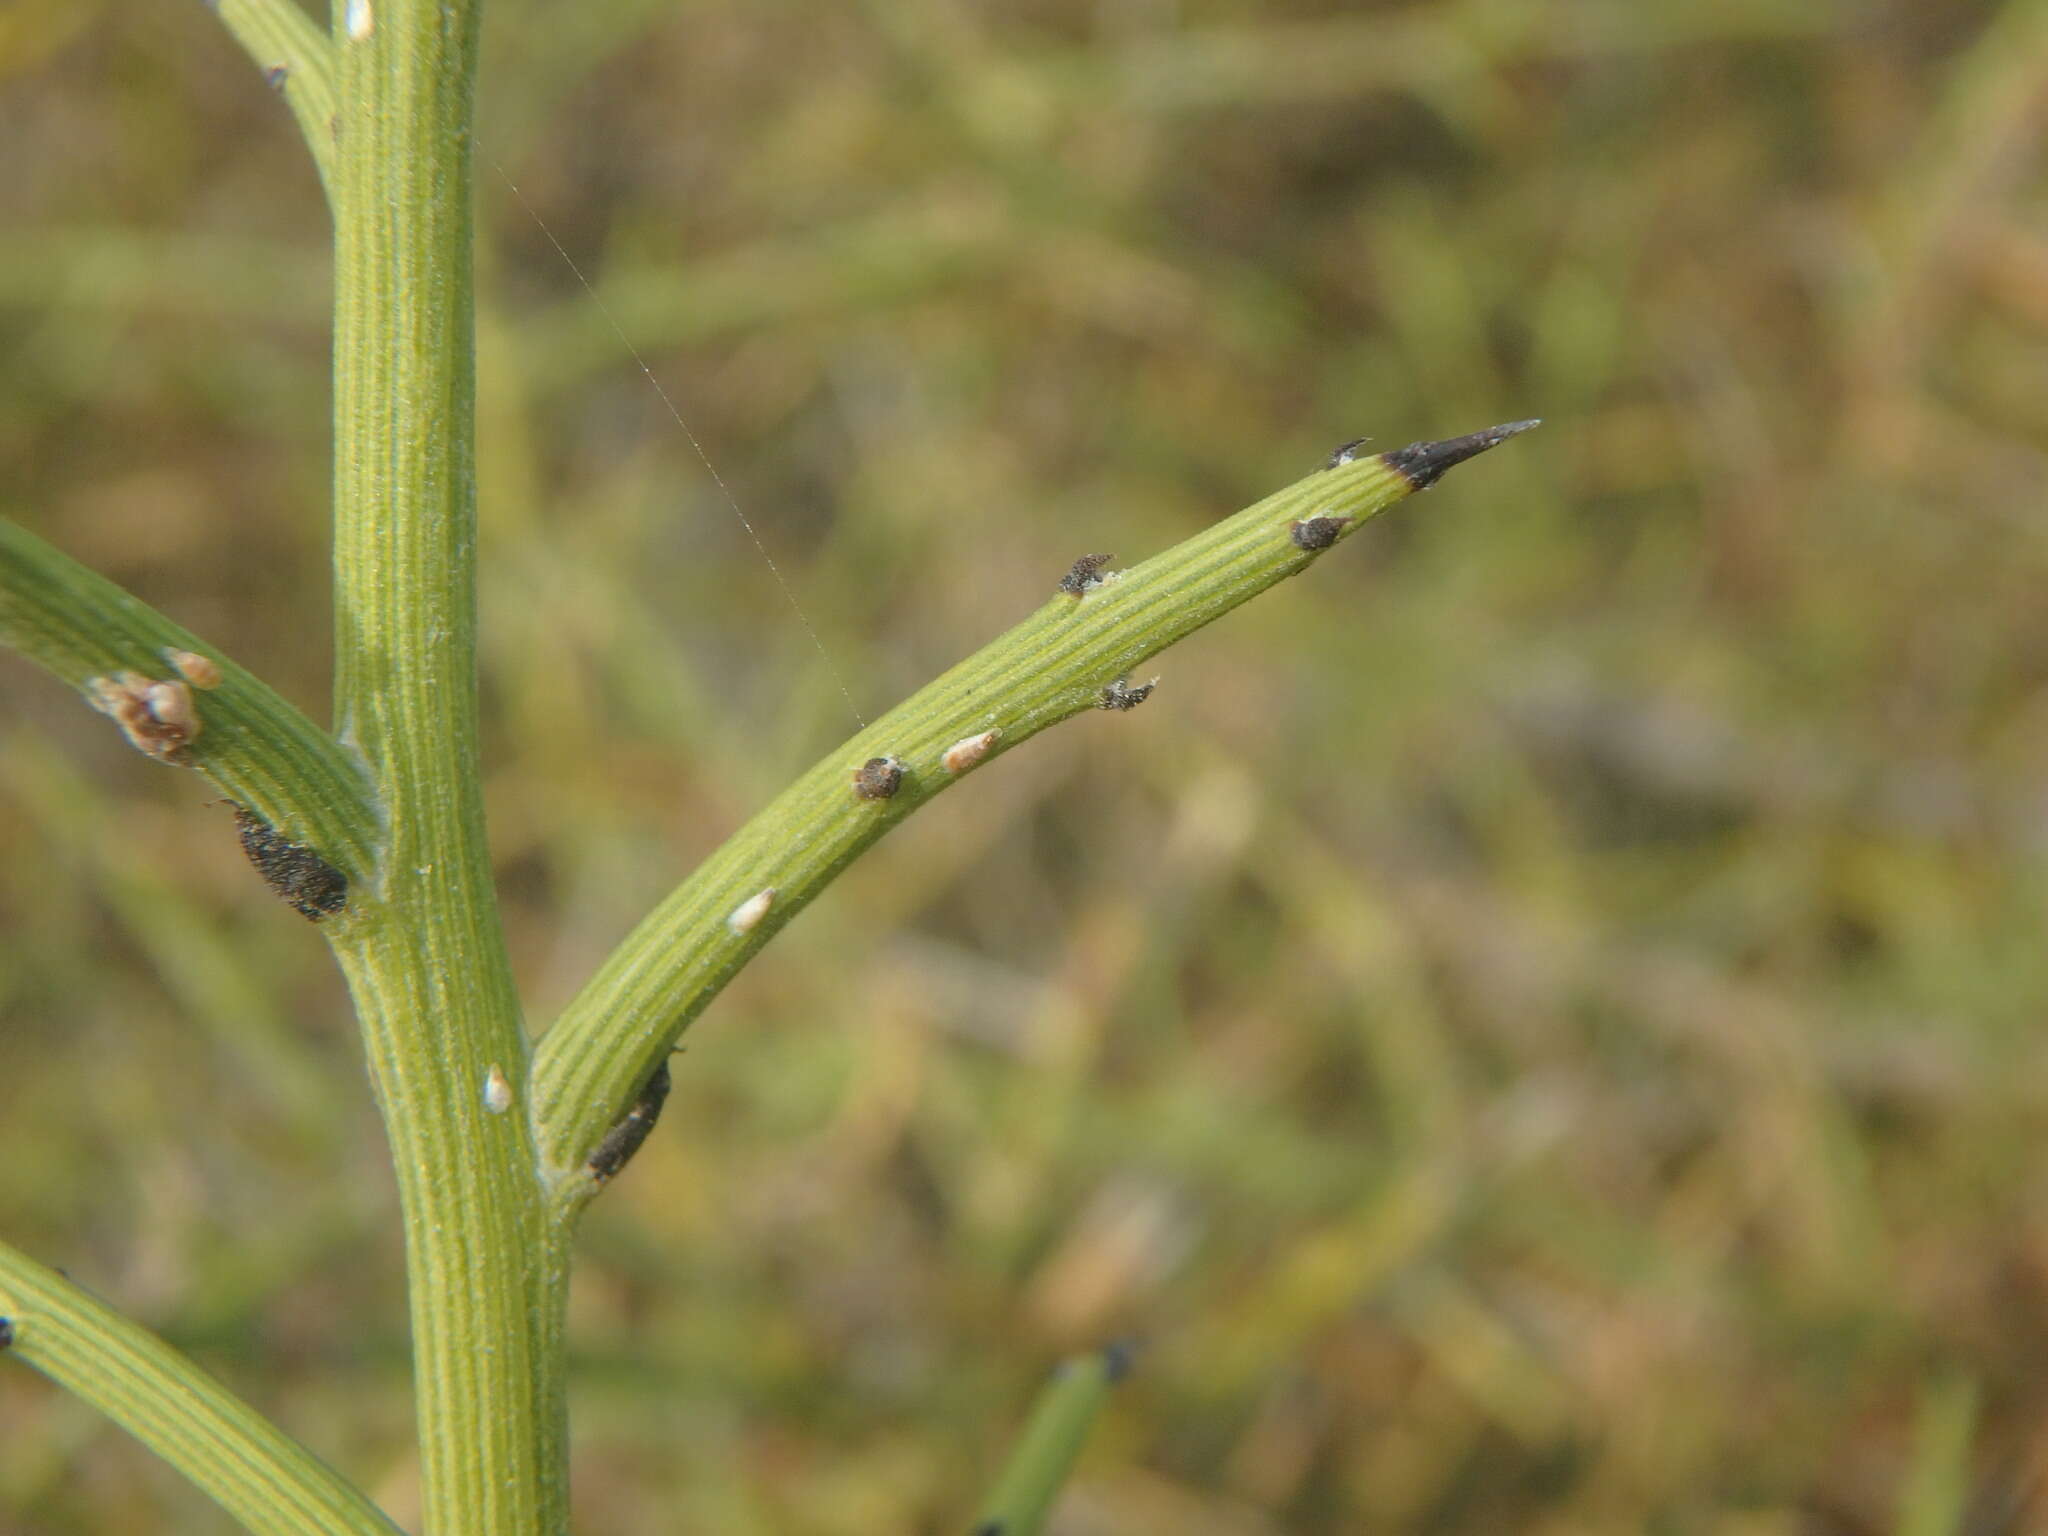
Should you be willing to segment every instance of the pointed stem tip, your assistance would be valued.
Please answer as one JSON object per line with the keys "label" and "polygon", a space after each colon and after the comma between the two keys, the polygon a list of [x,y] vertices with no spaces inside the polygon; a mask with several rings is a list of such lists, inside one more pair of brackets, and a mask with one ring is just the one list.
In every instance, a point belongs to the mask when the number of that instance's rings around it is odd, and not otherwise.
{"label": "pointed stem tip", "polygon": [[1530,419],[1505,424],[1463,436],[1435,442],[1417,442],[1381,455],[1384,463],[1407,478],[1416,492],[1427,489],[1451,468],[1541,424],[1540,419]]}

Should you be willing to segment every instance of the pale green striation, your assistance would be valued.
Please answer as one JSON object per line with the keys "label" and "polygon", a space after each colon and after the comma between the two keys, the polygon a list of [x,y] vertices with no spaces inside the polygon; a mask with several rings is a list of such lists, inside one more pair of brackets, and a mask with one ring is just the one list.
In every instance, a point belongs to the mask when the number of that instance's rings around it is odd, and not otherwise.
{"label": "pale green striation", "polygon": [[333,50],[327,38],[293,0],[215,0],[215,7],[223,23],[290,107],[331,199],[336,105]]}
{"label": "pale green striation", "polygon": [[152,1448],[257,1536],[395,1536],[397,1528],[361,1493],[177,1350],[65,1279],[0,1242],[0,1314],[12,1335],[5,1357],[21,1360],[100,1410]]}
{"label": "pale green striation", "polygon": [[[1292,524],[1323,514],[1341,520],[1330,545],[1414,491],[1412,481],[1376,455],[1314,473],[1255,505],[1077,596],[1056,590],[1060,572],[1047,572],[1048,603],[1022,623],[942,676],[809,770],[703,863],[626,938],[543,1038],[535,1060],[534,1110],[544,1156],[558,1180],[560,1201],[572,1207],[592,1191],[582,1164],[689,1023],[761,946],[871,843],[955,779],[941,763],[948,747],[993,728],[1000,733],[978,770],[1041,730],[1103,703],[1103,691],[1155,654],[1321,556],[1294,543]],[[892,755],[906,764],[901,787],[890,799],[862,800],[853,793],[852,775],[867,759]],[[777,896],[761,920],[739,932],[726,919],[747,899],[772,886]]]}
{"label": "pale green striation", "polygon": [[[378,832],[362,775],[350,756],[293,705],[221,653],[120,588],[14,524],[0,519],[0,645],[16,649],[85,695],[91,680],[126,670],[159,680],[177,676],[164,653],[173,648],[204,654],[221,667],[221,686],[194,696],[203,729],[178,761],[201,773],[227,796],[251,808],[288,838],[307,844],[357,882],[369,871]],[[223,839],[235,836],[225,812],[221,812]]]}
{"label": "pale green striation", "polygon": [[[384,811],[387,841],[379,869],[335,943],[361,1018],[375,1091],[386,1122],[404,1215],[425,1521],[429,1536],[516,1536],[562,1528],[566,1474],[558,1350],[539,1346],[555,1310],[542,1271],[549,1241],[526,1102],[527,1051],[497,912],[484,834],[476,729],[473,301],[470,130],[479,7],[467,0],[349,0],[334,7],[340,107],[332,183],[336,233],[335,419],[336,717],[338,735],[362,754]],[[509,1079],[514,1112],[490,1113],[482,1092],[494,1065]]]}
{"label": "pale green striation", "polygon": [[[1342,450],[1320,471],[1128,571],[1048,572],[1045,606],[817,764],[698,869],[627,938],[532,1054],[523,1032],[490,875],[477,744],[471,130],[476,0],[340,0],[331,43],[306,40],[289,8],[250,0],[223,13],[261,63],[272,46],[296,50],[283,81],[323,170],[335,219],[336,743],[237,667],[194,703],[205,729],[169,756],[203,770],[274,827],[350,875],[346,909],[321,923],[351,986],[391,1147],[405,1227],[424,1518],[427,1536],[542,1536],[566,1529],[565,1303],[575,1216],[600,1181],[590,1157],[639,1095],[638,1121],[613,1137],[598,1173],[616,1173],[659,1105],[649,1082],[680,1032],[760,946],[886,830],[946,787],[1047,727],[1090,708],[1134,708],[1151,690],[1133,670],[1156,653],[1318,558],[1368,519],[1531,422],[1375,457]],[[0,635],[78,687],[123,669],[160,680],[169,646],[207,653],[193,638],[27,534],[0,525]],[[20,1286],[27,1359],[93,1396],[260,1530],[356,1529],[305,1507],[305,1492],[261,1481],[267,1453],[287,1440],[242,1408],[186,1426],[144,1397],[116,1402],[52,1353],[54,1304]],[[1008,1520],[1037,1521],[1071,1459],[1108,1367],[1095,1360],[1054,1390],[997,1496]],[[103,1362],[117,1347],[164,1361],[177,1357],[132,1324],[78,1310],[79,1362],[101,1361],[102,1389],[130,1379]],[[338,1510],[362,1502],[336,1484]]]}

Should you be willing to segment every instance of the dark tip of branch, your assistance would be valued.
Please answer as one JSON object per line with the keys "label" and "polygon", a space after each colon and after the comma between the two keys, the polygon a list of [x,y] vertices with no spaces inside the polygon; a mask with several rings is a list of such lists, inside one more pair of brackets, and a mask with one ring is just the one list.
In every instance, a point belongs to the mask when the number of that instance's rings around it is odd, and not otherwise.
{"label": "dark tip of branch", "polygon": [[1540,418],[1509,423],[1467,435],[1440,441],[1415,443],[1383,454],[1382,459],[1388,467],[1403,475],[1417,492],[1429,488],[1450,469],[1496,446],[1510,438],[1540,425]]}
{"label": "dark tip of branch", "polygon": [[1101,1352],[1107,1381],[1112,1384],[1118,1383],[1127,1377],[1135,1367],[1139,1345],[1136,1340],[1118,1340],[1106,1345]]}

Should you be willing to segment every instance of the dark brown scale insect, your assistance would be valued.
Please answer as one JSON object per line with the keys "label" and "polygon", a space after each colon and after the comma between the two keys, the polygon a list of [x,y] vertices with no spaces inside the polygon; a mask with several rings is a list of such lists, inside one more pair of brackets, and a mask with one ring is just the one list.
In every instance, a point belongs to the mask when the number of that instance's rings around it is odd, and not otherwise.
{"label": "dark brown scale insect", "polygon": [[1136,708],[1148,698],[1156,686],[1157,678],[1140,685],[1133,686],[1120,677],[1104,688],[1099,696],[1097,707],[1105,710],[1126,711]]}
{"label": "dark brown scale insect", "polygon": [[132,745],[155,759],[181,765],[189,764],[185,749],[203,730],[203,722],[195,710],[190,686],[184,681],[155,680],[131,671],[122,671],[112,676],[93,677],[86,686],[91,706],[115,719]]}
{"label": "dark brown scale insect", "polygon": [[1367,438],[1360,438],[1343,443],[1331,452],[1325,464],[1325,469],[1334,469],[1354,462],[1360,455],[1360,450],[1371,440]]}
{"label": "dark brown scale insect", "polygon": [[315,922],[346,907],[348,877],[307,846],[288,839],[244,806],[231,801],[244,853],[274,892],[304,917]]}
{"label": "dark brown scale insect", "polygon": [[900,787],[903,776],[904,766],[900,760],[892,756],[869,758],[854,775],[854,791],[860,799],[870,801],[882,800],[894,796]]}
{"label": "dark brown scale insect", "polygon": [[1086,554],[1076,559],[1058,584],[1060,591],[1077,598],[1104,584],[1100,571],[1114,559],[1114,554]]}
{"label": "dark brown scale insect", "polygon": [[14,1325],[10,1318],[0,1317],[0,1350],[4,1350],[12,1346],[15,1336]]}
{"label": "dark brown scale insect", "polygon": [[1321,551],[1333,545],[1350,519],[1320,515],[1292,523],[1290,529],[1291,540],[1300,549],[1311,552]]}
{"label": "dark brown scale insect", "polygon": [[655,1126],[671,1087],[669,1063],[665,1059],[655,1070],[626,1114],[609,1130],[588,1158],[587,1166],[600,1186],[614,1177],[637,1152]]}
{"label": "dark brown scale insect", "polygon": [[266,83],[273,91],[282,92],[289,75],[289,68],[280,63],[267,69],[264,76]]}

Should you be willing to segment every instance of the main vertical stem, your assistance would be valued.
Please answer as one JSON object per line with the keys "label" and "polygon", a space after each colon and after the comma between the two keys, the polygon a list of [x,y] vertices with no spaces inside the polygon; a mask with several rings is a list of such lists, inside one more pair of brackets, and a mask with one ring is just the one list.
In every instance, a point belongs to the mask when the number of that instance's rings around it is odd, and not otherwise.
{"label": "main vertical stem", "polygon": [[[524,1536],[563,1528],[563,1435],[546,1226],[526,1105],[528,1056],[491,886],[476,739],[473,440],[474,391],[470,137],[478,0],[334,0],[335,42],[340,62],[334,186],[337,302],[335,362],[337,734],[364,757],[386,824],[377,876],[351,891],[350,909],[331,929],[364,1025],[371,1072],[391,1142],[406,1231],[426,1531],[432,1536]],[[513,1088],[510,1107],[484,1090],[495,1068]]]}

